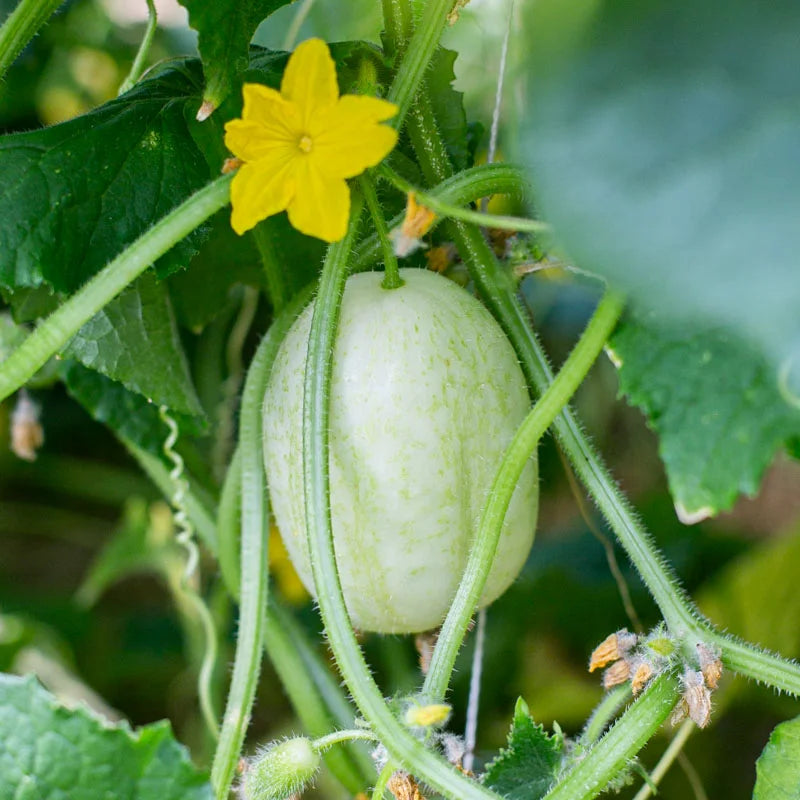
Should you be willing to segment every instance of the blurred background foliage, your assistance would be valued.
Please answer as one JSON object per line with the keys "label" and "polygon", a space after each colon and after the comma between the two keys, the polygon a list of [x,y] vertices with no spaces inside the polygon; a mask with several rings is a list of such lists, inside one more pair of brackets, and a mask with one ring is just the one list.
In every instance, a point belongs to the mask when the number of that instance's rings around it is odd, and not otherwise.
{"label": "blurred background foliage", "polygon": [[[168,506],[113,435],[89,417],[59,386],[36,393],[46,440],[35,462],[21,461],[8,450],[10,403],[0,406],[0,667],[4,671],[33,671],[54,692],[81,699],[112,718],[126,717],[135,725],[167,717],[198,763],[206,764],[212,749],[197,707],[196,676],[202,652],[198,626],[179,589],[183,558],[175,545]],[[568,734],[577,732],[603,693],[596,678],[585,672],[589,653],[610,631],[630,625],[608,562],[609,540],[599,519],[568,473],[552,438],[541,444],[541,519],[533,552],[518,582],[489,610],[478,750],[478,760],[490,758],[504,742],[516,698],[523,695],[535,719],[548,727],[556,720]],[[640,414],[618,399],[615,369],[603,358],[575,398],[579,414],[631,501],[701,607],[722,627],[791,657],[800,657],[800,465],[779,456],[756,499],[742,499],[732,512],[690,528],[677,521],[653,437]],[[143,31],[145,4],[126,0],[75,0],[66,4],[14,65],[0,89],[0,128],[6,132],[26,130],[68,119],[112,98],[129,68]],[[726,675],[709,731],[693,735],[685,751],[690,763],[674,768],[663,784],[662,798],[692,797],[690,772],[696,772],[709,797],[747,798],[753,790],[755,760],[775,723],[798,713],[798,702]],[[488,123],[493,108],[498,61],[507,18],[508,2],[472,1],[444,42],[460,54],[455,68],[469,118]],[[380,17],[374,0],[339,0],[310,4],[299,1],[280,10],[261,26],[254,41],[273,48],[314,34],[332,41],[360,38],[378,42]],[[562,360],[590,312],[597,292],[587,280],[550,270],[525,279],[521,290],[554,361]],[[414,690],[420,680],[414,643],[409,637],[365,637],[366,651],[386,695]],[[248,746],[300,729],[275,675],[267,665],[261,683]],[[208,598],[225,631],[216,679],[218,698],[223,698],[234,639],[235,611],[210,560],[204,561]],[[316,613],[278,546],[272,556],[275,591],[282,594],[324,653]],[[194,52],[195,40],[179,7],[164,6],[150,61]],[[468,640],[454,680],[452,730],[463,730],[472,641]],[[658,622],[656,609],[618,550],[621,574],[645,628]],[[520,65],[516,52],[526,44],[512,39],[503,114],[512,115]],[[201,355],[208,338],[230,336],[235,314],[227,311],[191,347]],[[657,738],[640,757],[643,764],[653,766],[667,739]],[[248,353],[265,323],[263,309],[257,311]],[[338,797],[335,785],[323,778],[314,792]],[[219,488],[216,477],[207,476],[209,493]],[[15,4],[2,0],[0,16]]]}

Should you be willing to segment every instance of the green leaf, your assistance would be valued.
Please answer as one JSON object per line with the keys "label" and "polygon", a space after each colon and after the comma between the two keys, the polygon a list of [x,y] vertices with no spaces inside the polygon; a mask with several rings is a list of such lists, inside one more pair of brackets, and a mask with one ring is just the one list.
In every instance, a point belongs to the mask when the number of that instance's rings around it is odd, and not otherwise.
{"label": "green leaf", "polygon": [[800,658],[800,627],[796,624],[800,615],[800,593],[796,590],[800,582],[800,528],[796,528],[785,535],[754,548],[725,567],[698,595],[700,609],[719,627],[750,641],[774,650],[789,658]]}
{"label": "green leaf", "polygon": [[[163,458],[162,447],[168,432],[167,428],[160,418],[157,405],[149,402],[140,394],[129,391],[122,385],[74,361],[68,361],[63,365],[62,377],[69,393],[97,420],[149,452]],[[172,412],[182,433],[197,434],[205,432],[205,423],[199,418]]]}
{"label": "green leaf", "polygon": [[564,753],[564,737],[558,730],[552,737],[546,733],[541,725],[535,724],[524,701],[520,697],[516,705],[507,747],[487,767],[483,783],[510,800],[537,800],[545,795],[557,776]]}
{"label": "green leaf", "polygon": [[772,732],[768,742],[756,763],[757,776],[752,800],[796,800],[800,795],[800,716],[792,720],[779,724]]}
{"label": "green leaf", "polygon": [[[199,105],[200,69],[197,60],[176,62],[121,97],[83,116],[49,128],[0,137],[0,158],[3,164],[3,181],[0,191],[0,285],[11,290],[45,284],[60,292],[73,292],[154,223],[209,180],[209,168],[191,135],[183,110]],[[155,265],[161,276],[187,265],[204,232],[198,230],[171,249]]]}
{"label": "green leaf", "polygon": [[462,170],[471,165],[471,153],[466,115],[463,104],[463,93],[454,89],[452,84],[455,79],[454,64],[458,54],[454,51],[438,47],[432,59],[430,69],[426,72],[427,88],[430,95],[438,127],[456,171]]}
{"label": "green leaf", "polygon": [[528,16],[530,40],[544,45],[544,56],[531,46],[527,66],[531,79],[518,141],[519,154],[530,168],[545,218],[552,222],[565,249],[580,266],[603,275],[627,289],[645,305],[678,319],[697,318],[724,326],[758,342],[777,364],[794,354],[796,373],[800,374],[800,287],[797,258],[800,247],[800,136],[800,52],[795,33],[800,27],[800,5],[794,0],[754,3],[749,0],[677,0],[667,3],[656,0],[583,1],[571,7],[567,23],[560,13],[565,4],[547,0],[533,5]]}
{"label": "green leaf", "polygon": [[660,455],[665,465],[672,496],[682,520],[696,521],[730,508],[740,493],[755,495],[764,472],[778,450],[792,437],[800,435],[800,411],[786,402],[779,389],[776,374],[761,352],[720,328],[668,324],[652,313],[627,319],[616,332],[609,347],[618,368],[621,392],[646,415],[649,426],[658,434]]}
{"label": "green leaf", "polygon": [[237,77],[248,67],[248,46],[260,22],[279,8],[287,4],[290,0],[219,0],[212,2],[205,0],[179,0],[189,13],[189,24],[198,34],[198,46],[202,59],[206,85],[203,97],[216,109],[229,94],[235,85]]}
{"label": "green leaf", "polygon": [[43,800],[106,800],[110,798],[125,798],[129,800],[212,800],[213,794],[206,777],[193,766],[185,749],[174,739],[168,722],[160,722],[132,731],[127,724],[112,725],[83,708],[67,709],[33,679],[0,674],[0,797]]}
{"label": "green leaf", "polygon": [[165,286],[150,274],[145,274],[99,312],[79,330],[65,351],[66,355],[120,383],[154,403],[188,415],[202,416],[203,412],[193,386]]}

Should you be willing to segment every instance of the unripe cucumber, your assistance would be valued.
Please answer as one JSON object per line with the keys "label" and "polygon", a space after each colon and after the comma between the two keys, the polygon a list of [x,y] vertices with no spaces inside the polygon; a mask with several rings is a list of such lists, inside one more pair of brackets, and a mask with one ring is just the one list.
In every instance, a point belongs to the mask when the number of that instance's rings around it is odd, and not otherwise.
{"label": "unripe cucumber", "polygon": [[[337,563],[347,606],[355,627],[389,633],[419,632],[441,624],[462,574],[486,497],[505,449],[530,406],[526,383],[514,352],[498,324],[477,300],[447,279],[425,270],[403,269],[404,287],[383,290],[381,273],[356,274],[347,281],[335,349],[330,404],[331,510]],[[290,557],[306,587],[314,593],[304,518],[302,451],[303,386],[312,306],[303,311],[278,351],[264,399],[264,456],[273,511]],[[527,466],[513,497],[481,603],[488,604],[500,595],[519,573],[533,541],[538,503],[537,465],[535,455]]]}

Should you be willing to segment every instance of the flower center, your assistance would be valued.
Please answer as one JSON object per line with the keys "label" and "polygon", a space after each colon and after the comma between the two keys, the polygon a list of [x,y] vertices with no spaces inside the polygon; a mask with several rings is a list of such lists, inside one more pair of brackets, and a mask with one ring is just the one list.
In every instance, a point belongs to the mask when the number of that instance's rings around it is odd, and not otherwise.
{"label": "flower center", "polygon": [[313,141],[309,135],[305,134],[298,140],[298,147],[302,152],[306,153],[310,153],[313,148]]}

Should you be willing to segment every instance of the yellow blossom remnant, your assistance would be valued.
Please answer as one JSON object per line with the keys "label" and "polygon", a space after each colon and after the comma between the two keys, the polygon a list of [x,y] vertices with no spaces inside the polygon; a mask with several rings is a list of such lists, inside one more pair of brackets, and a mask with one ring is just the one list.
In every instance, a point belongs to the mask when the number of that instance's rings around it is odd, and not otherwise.
{"label": "yellow blossom remnant", "polygon": [[442,725],[448,718],[452,708],[446,704],[429,704],[431,705],[419,706],[414,705],[408,708],[405,714],[405,721],[407,725],[414,727],[428,727]]}
{"label": "yellow blossom remnant", "polygon": [[434,247],[425,252],[425,256],[430,270],[441,274],[445,272],[455,260],[456,254],[456,250],[452,242],[441,246]]}
{"label": "yellow blossom remnant", "polygon": [[630,666],[627,661],[619,660],[603,672],[603,687],[607,690],[621,684],[625,683],[630,677]]}
{"label": "yellow blossom remnant", "polygon": [[404,771],[396,771],[391,777],[387,783],[387,787],[396,800],[425,800],[419,789],[418,785],[414,778]]}
{"label": "yellow blossom remnant", "polygon": [[608,664],[624,657],[628,652],[637,642],[637,636],[627,631],[626,628],[609,635],[600,645],[599,644],[591,654],[589,668],[590,673],[596,669],[604,667]]}
{"label": "yellow blossom remnant", "polygon": [[399,109],[393,103],[374,97],[339,94],[335,65],[326,42],[319,39],[309,39],[298,46],[288,61],[279,91],[259,84],[245,84],[243,88],[244,105],[241,119],[232,120],[225,125],[225,145],[243,164],[234,177],[231,188],[232,227],[240,235],[270,216],[287,209],[290,223],[300,232],[331,242],[338,241],[346,234],[351,196],[346,180],[379,163],[393,148],[397,140],[397,131],[381,123],[394,116]]}
{"label": "yellow blossom remnant", "polygon": [[414,192],[408,192],[405,216],[402,225],[390,231],[389,236],[392,241],[395,255],[401,258],[411,254],[419,248],[425,246],[421,238],[431,227],[436,217],[435,213],[430,209],[418,203]]}
{"label": "yellow blossom remnant", "polygon": [[722,674],[723,666],[718,654],[710,646],[698,642],[697,647],[700,669],[703,675],[705,684],[709,689],[716,689]]}
{"label": "yellow blossom remnant", "polygon": [[631,685],[633,695],[637,696],[642,690],[654,674],[654,667],[648,662],[643,660],[637,662],[633,670]]}

